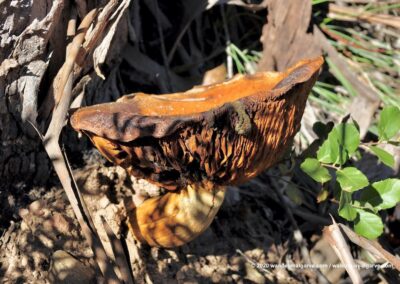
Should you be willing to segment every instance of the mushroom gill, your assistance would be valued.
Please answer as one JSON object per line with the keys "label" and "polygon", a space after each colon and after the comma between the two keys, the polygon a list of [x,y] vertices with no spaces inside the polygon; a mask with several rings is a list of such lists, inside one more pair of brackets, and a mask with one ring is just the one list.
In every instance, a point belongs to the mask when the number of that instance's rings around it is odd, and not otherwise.
{"label": "mushroom gill", "polygon": [[137,238],[151,245],[169,247],[183,244],[197,236],[208,227],[222,202],[225,186],[242,183],[255,176],[278,161],[299,129],[301,119],[309,92],[314,84],[323,61],[322,56],[314,59],[301,61],[284,72],[266,72],[248,76],[238,75],[226,82],[202,87],[196,87],[186,92],[164,95],[151,95],[140,93],[124,96],[116,102],[90,106],[75,111],[71,118],[71,125],[75,130],[83,132],[89,136],[93,143],[107,159],[127,169],[129,173],[139,178],[143,178],[168,190],[166,195],[147,200],[133,211],[129,219],[130,227]]}

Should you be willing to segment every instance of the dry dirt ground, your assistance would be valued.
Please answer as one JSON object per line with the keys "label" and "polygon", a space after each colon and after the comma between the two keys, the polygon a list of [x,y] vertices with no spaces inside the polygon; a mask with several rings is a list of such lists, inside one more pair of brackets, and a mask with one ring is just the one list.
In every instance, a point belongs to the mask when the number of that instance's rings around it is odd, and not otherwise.
{"label": "dry dirt ground", "polygon": [[[209,229],[193,242],[178,248],[169,250],[153,248],[137,243],[128,232],[123,222],[126,208],[123,204],[132,197],[132,188],[139,190],[149,186],[144,182],[131,179],[122,168],[110,166],[97,154],[93,152],[86,156],[87,165],[73,171],[97,227],[102,225],[100,216],[104,216],[107,222],[118,236],[124,240],[125,247],[129,254],[130,263],[136,283],[211,283],[226,282],[249,283],[318,283],[318,276],[315,270],[307,269],[277,269],[265,268],[268,263],[305,264],[304,256],[293,238],[293,225],[274,188],[284,187],[272,176],[276,174],[276,169],[272,169],[262,176],[239,188],[233,187],[229,190],[223,206]],[[0,244],[0,278],[2,283],[96,283],[96,275],[100,275],[91,258],[93,254],[83,238],[70,206],[61,186],[55,185],[49,188],[40,187],[31,189],[24,200],[9,200],[15,198],[11,195],[3,203],[8,205],[2,209],[2,222]],[[308,241],[304,246],[309,248],[313,263],[339,263],[336,256],[320,235],[323,225],[330,221],[318,216],[312,218],[306,212],[301,219],[301,211],[294,211],[299,227]],[[326,277],[333,283],[337,283],[343,275],[344,269],[325,271]],[[100,236],[109,251],[109,244],[106,235]],[[7,226],[4,220],[4,213],[12,220]]]}
{"label": "dry dirt ground", "polygon": [[[119,222],[124,216],[123,200],[132,194],[131,188],[141,188],[145,184],[129,178],[123,169],[116,167],[103,167],[104,160],[98,163],[96,159],[82,169],[75,170],[75,174],[86,201],[97,225],[101,224],[99,215],[103,215],[118,236],[128,236],[127,243],[130,247],[132,268],[138,282],[151,281],[155,283],[174,281],[182,282],[247,282],[264,283],[266,279],[263,271],[254,267],[253,261],[260,264],[269,263],[278,263],[287,252],[283,251],[283,242],[287,242],[291,232],[285,230],[287,219],[282,209],[269,198],[268,188],[258,189],[246,192],[246,188],[231,188],[224,205],[210,228],[199,238],[187,245],[171,250],[152,248],[136,243],[129,235],[124,226],[119,226]],[[27,200],[36,200],[18,208],[14,208],[14,220],[4,232],[0,240],[0,278],[6,283],[23,283],[27,282],[44,283],[48,280],[59,280],[77,276],[76,270],[82,271],[78,275],[82,280],[93,279],[94,273],[91,259],[92,253],[82,236],[66,197],[60,185],[50,188],[35,188],[30,191]],[[288,280],[292,278],[283,269],[280,276]]]}

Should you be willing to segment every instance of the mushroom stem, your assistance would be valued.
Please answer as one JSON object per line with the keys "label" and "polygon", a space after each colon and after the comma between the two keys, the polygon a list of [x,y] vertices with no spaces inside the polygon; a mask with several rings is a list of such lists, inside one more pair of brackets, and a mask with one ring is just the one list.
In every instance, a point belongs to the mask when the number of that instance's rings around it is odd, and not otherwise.
{"label": "mushroom stem", "polygon": [[138,207],[131,211],[128,215],[128,226],[131,231],[139,241],[148,243],[151,246],[165,247],[168,248],[182,245],[194,239],[208,228],[222,204],[225,194],[225,187],[220,186],[216,186],[210,189],[203,185],[196,185],[189,185],[184,189],[177,192],[169,192],[162,196],[150,198],[145,201]]}

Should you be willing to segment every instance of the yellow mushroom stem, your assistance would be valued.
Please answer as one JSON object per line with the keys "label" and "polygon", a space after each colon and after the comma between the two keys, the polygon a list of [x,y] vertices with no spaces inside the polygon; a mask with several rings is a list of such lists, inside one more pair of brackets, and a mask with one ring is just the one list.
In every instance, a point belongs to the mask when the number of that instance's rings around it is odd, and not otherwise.
{"label": "yellow mushroom stem", "polygon": [[182,245],[194,239],[208,228],[222,204],[225,194],[226,187],[216,186],[209,190],[208,186],[198,185],[189,185],[184,189],[177,191],[171,191],[161,196],[148,199],[135,209],[128,213],[128,226],[131,231],[139,241],[145,242],[151,246],[165,247],[169,248]]}

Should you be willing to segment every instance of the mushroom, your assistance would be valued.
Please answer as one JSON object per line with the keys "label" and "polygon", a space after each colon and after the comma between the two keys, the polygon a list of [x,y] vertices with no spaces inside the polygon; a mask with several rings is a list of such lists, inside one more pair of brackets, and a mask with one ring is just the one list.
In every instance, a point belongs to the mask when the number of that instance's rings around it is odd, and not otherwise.
{"label": "mushroom", "polygon": [[265,72],[252,75],[237,75],[230,80],[223,83],[196,87],[186,92],[163,95],[156,95],[137,93],[125,96],[115,102],[91,106],[79,109],[73,113],[70,121],[73,128],[88,135],[93,143],[108,160],[127,169],[128,173],[138,178],[142,178],[167,190],[166,194],[148,199],[128,214],[128,226],[137,239],[152,246],[171,247],[178,246],[190,241],[203,232],[209,226],[223,201],[226,186],[240,184],[254,177],[278,161],[299,129],[301,119],[309,92],[314,84],[323,61],[322,56],[314,59],[301,61],[284,72]]}

